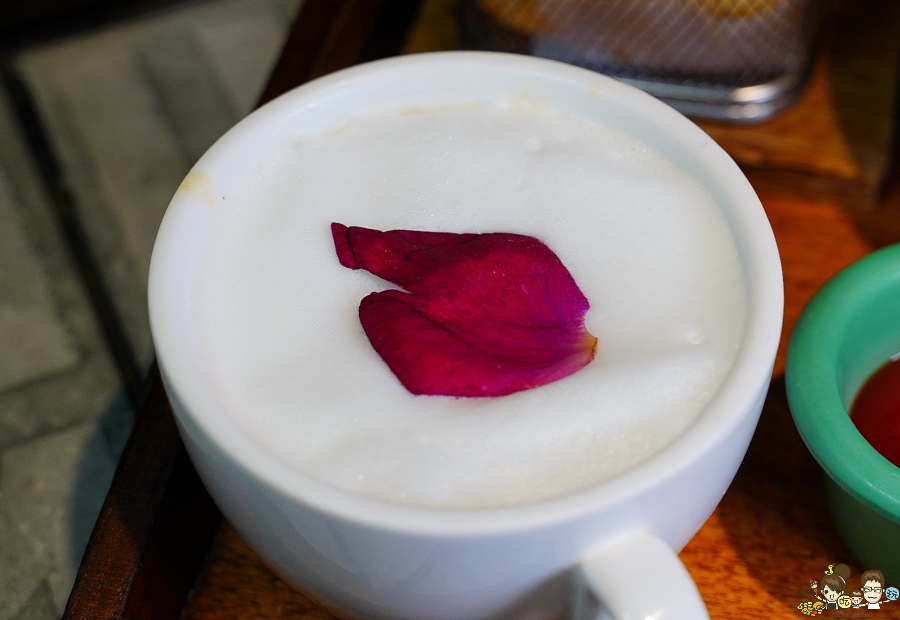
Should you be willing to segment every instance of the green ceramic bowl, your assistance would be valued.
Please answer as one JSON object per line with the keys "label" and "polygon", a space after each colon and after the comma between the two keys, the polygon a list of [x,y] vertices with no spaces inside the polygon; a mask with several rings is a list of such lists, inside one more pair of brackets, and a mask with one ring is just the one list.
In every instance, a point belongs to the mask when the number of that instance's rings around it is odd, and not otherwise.
{"label": "green ceramic bowl", "polygon": [[848,413],[856,395],[868,377],[900,350],[900,243],[876,252],[851,265],[836,276],[819,291],[804,311],[793,333],[787,356],[786,379],[789,404],[797,427],[808,448],[827,474],[826,484],[830,508],[835,524],[845,543],[867,569],[882,570],[889,584],[900,584],[900,470],[874,450],[855,428]]}

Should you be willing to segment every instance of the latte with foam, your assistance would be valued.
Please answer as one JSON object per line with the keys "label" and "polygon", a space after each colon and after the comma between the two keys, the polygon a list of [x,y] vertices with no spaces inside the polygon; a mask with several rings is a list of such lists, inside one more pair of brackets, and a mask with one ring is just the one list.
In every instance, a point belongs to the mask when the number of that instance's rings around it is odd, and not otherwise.
{"label": "latte with foam", "polygon": [[[267,157],[246,170],[237,190],[217,205],[191,308],[208,373],[225,409],[250,437],[287,464],[347,491],[392,502],[445,507],[488,507],[534,502],[588,487],[636,465],[666,446],[696,419],[728,373],[742,339],[746,316],[743,276],[731,230],[711,195],[695,178],[632,136],[555,109],[499,100],[445,109],[386,109],[351,118],[324,131],[279,136]],[[414,396],[405,390],[368,343],[356,313],[365,295],[391,286],[373,275],[340,266],[328,226],[334,221],[381,230],[406,229],[462,233],[509,232],[537,237],[557,253],[591,304],[585,326],[599,341],[595,360],[571,376],[542,387],[498,398]]]}

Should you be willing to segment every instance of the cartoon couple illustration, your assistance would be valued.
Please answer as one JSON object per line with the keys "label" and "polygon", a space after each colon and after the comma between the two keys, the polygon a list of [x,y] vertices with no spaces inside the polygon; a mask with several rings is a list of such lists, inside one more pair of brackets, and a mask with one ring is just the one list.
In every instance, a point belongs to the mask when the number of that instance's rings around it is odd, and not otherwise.
{"label": "cartoon couple illustration", "polygon": [[882,605],[897,600],[900,595],[900,591],[893,587],[885,588],[885,580],[882,572],[877,570],[868,570],[862,573],[860,579],[861,587],[847,593],[847,580],[852,572],[846,564],[828,565],[820,584],[814,580],[810,580],[811,595],[817,600],[808,599],[797,606],[803,615],[817,615],[828,609],[847,609],[852,608],[881,609]]}

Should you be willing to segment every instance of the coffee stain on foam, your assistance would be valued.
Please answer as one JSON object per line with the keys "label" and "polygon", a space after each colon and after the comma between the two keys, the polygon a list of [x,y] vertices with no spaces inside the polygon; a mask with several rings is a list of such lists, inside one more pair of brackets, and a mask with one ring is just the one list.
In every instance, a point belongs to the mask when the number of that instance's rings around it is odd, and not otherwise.
{"label": "coffee stain on foam", "polygon": [[347,121],[332,128],[325,131],[324,134],[326,136],[331,137],[339,135],[343,133],[350,127],[352,123],[351,121]]}
{"label": "coffee stain on foam", "polygon": [[522,90],[511,97],[508,101],[508,109],[511,113],[525,115],[533,115],[541,113],[547,106],[545,99],[537,92],[530,90]]}
{"label": "coffee stain on foam", "polygon": [[212,196],[210,175],[204,171],[195,169],[190,171],[184,179],[176,191],[176,195],[180,194],[214,206],[215,202]]}
{"label": "coffee stain on foam", "polygon": [[462,112],[478,108],[484,105],[483,103],[475,102],[474,103],[456,104],[429,106],[416,106],[400,108],[399,112],[401,116],[413,116],[444,113],[458,112]]}

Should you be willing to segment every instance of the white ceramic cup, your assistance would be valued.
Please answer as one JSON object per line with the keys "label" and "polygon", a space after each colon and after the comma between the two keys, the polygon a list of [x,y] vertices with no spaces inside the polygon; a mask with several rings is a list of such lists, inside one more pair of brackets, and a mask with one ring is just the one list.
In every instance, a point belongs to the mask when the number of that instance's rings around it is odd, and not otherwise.
{"label": "white ceramic cup", "polygon": [[[668,106],[633,88],[590,71],[547,60],[502,54],[457,52],[401,57],[351,68],[306,84],[256,111],[221,138],[196,165],[174,197],[161,226],[153,253],[149,289],[151,326],[162,375],[188,451],[205,484],[230,523],[279,575],[350,618],[424,620],[586,618],[689,620],[709,617],[697,589],[676,555],[710,515],[730,483],[751,439],[768,386],[781,329],[783,298],[781,267],[772,231],[754,191],[733,161],[699,128]],[[733,367],[710,403],[685,433],[646,461],[592,487],[557,498],[519,506],[473,510],[423,508],[381,502],[334,488],[286,465],[249,437],[225,411],[208,377],[192,325],[192,293],[216,201],[241,182],[249,163],[261,160],[274,139],[299,127],[329,126],[369,110],[395,106],[440,106],[503,98],[524,92],[555,107],[630,133],[697,177],[716,199],[732,229],[744,272],[748,303],[746,334]]]}

